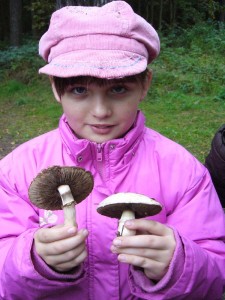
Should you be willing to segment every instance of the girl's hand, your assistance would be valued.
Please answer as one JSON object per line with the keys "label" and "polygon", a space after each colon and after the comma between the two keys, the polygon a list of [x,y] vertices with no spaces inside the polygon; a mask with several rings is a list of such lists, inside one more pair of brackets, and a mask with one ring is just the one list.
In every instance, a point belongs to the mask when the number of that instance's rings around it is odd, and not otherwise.
{"label": "girl's hand", "polygon": [[140,219],[136,219],[131,221],[128,221],[124,224],[127,228],[136,230],[138,231],[137,235],[133,236],[129,236],[119,237],[115,238],[111,247],[111,251],[114,253],[118,253],[118,260],[129,264],[143,268],[145,275],[150,279],[158,281],[166,274],[176,246],[176,243],[172,229],[160,223],[150,220]]}
{"label": "girl's hand", "polygon": [[34,238],[34,244],[36,251],[43,260],[52,268],[59,272],[67,272],[79,265],[84,261],[87,255],[85,244],[85,240],[88,234],[87,230],[83,229],[78,231],[76,227],[60,226],[56,226],[51,228],[43,228],[36,231]]}

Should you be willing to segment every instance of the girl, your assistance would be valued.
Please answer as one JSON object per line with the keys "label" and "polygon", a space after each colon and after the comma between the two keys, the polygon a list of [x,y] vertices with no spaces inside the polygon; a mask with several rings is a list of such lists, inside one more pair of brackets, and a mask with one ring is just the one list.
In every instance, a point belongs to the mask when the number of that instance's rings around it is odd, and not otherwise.
{"label": "girl", "polygon": [[[146,95],[153,76],[146,66],[159,55],[159,38],[152,26],[134,12],[126,2],[114,1],[102,7],[66,7],[54,12],[48,30],[40,40],[40,55],[48,62],[39,72],[49,75],[56,100],[62,105],[63,113],[58,128],[23,144],[2,160],[0,164],[0,216],[1,220],[0,247],[0,297],[7,300],[24,299],[28,300],[41,299],[96,299],[100,300],[111,299],[221,299],[225,283],[225,221],[223,211],[206,168],[181,146],[145,126],[143,113],[138,110],[138,105]],[[67,166],[79,166],[91,172],[94,177],[94,189],[84,201],[76,206],[78,226],[63,226],[63,215],[61,211],[48,211],[34,207],[28,196],[28,189],[32,181],[41,170],[54,165]],[[116,237],[117,220],[97,214],[96,207],[106,197],[117,192],[132,192],[146,195],[159,201],[163,208],[158,216],[126,222],[125,227],[138,231],[136,236]]]}

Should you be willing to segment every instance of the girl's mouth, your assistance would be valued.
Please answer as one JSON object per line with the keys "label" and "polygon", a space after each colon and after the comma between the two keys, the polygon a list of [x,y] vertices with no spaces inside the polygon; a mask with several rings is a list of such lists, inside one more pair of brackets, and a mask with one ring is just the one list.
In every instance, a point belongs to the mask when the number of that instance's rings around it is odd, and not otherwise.
{"label": "girl's mouth", "polygon": [[91,125],[92,130],[96,133],[99,134],[107,134],[112,130],[113,126],[114,125],[102,124],[93,124],[95,125]]}

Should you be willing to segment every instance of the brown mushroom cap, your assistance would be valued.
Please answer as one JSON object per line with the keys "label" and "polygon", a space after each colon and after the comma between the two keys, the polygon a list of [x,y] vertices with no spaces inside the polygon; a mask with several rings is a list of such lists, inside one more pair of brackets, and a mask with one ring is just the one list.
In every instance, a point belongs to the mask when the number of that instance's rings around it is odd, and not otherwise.
{"label": "brown mushroom cap", "polygon": [[61,197],[57,188],[62,185],[67,185],[69,186],[74,199],[76,203],[78,203],[85,199],[90,193],[92,191],[94,183],[93,177],[90,172],[78,167],[68,167],[54,166],[43,170],[41,173],[39,173],[31,183],[28,192],[31,202],[36,206],[40,208],[51,210],[58,210],[62,209],[62,202]]}
{"label": "brown mushroom cap", "polygon": [[144,195],[133,193],[118,193],[109,196],[101,202],[97,208],[98,213],[112,218],[116,218],[120,219],[123,211],[127,210],[131,210],[135,213],[135,218],[141,218],[154,215],[159,213],[162,209],[161,204],[155,200]]}

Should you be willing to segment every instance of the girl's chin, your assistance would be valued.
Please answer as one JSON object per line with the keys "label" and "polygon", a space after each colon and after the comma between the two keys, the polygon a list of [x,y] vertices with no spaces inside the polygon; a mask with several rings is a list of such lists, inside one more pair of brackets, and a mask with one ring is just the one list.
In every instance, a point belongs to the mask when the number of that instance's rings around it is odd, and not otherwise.
{"label": "girl's chin", "polygon": [[111,140],[116,139],[123,137],[126,133],[121,135],[122,134],[114,134],[111,132],[107,134],[105,133],[106,134],[100,133],[102,134],[98,133],[91,131],[93,132],[82,134],[74,134],[76,135],[78,139],[84,139],[88,140],[92,142],[98,143],[98,144],[106,142]]}

